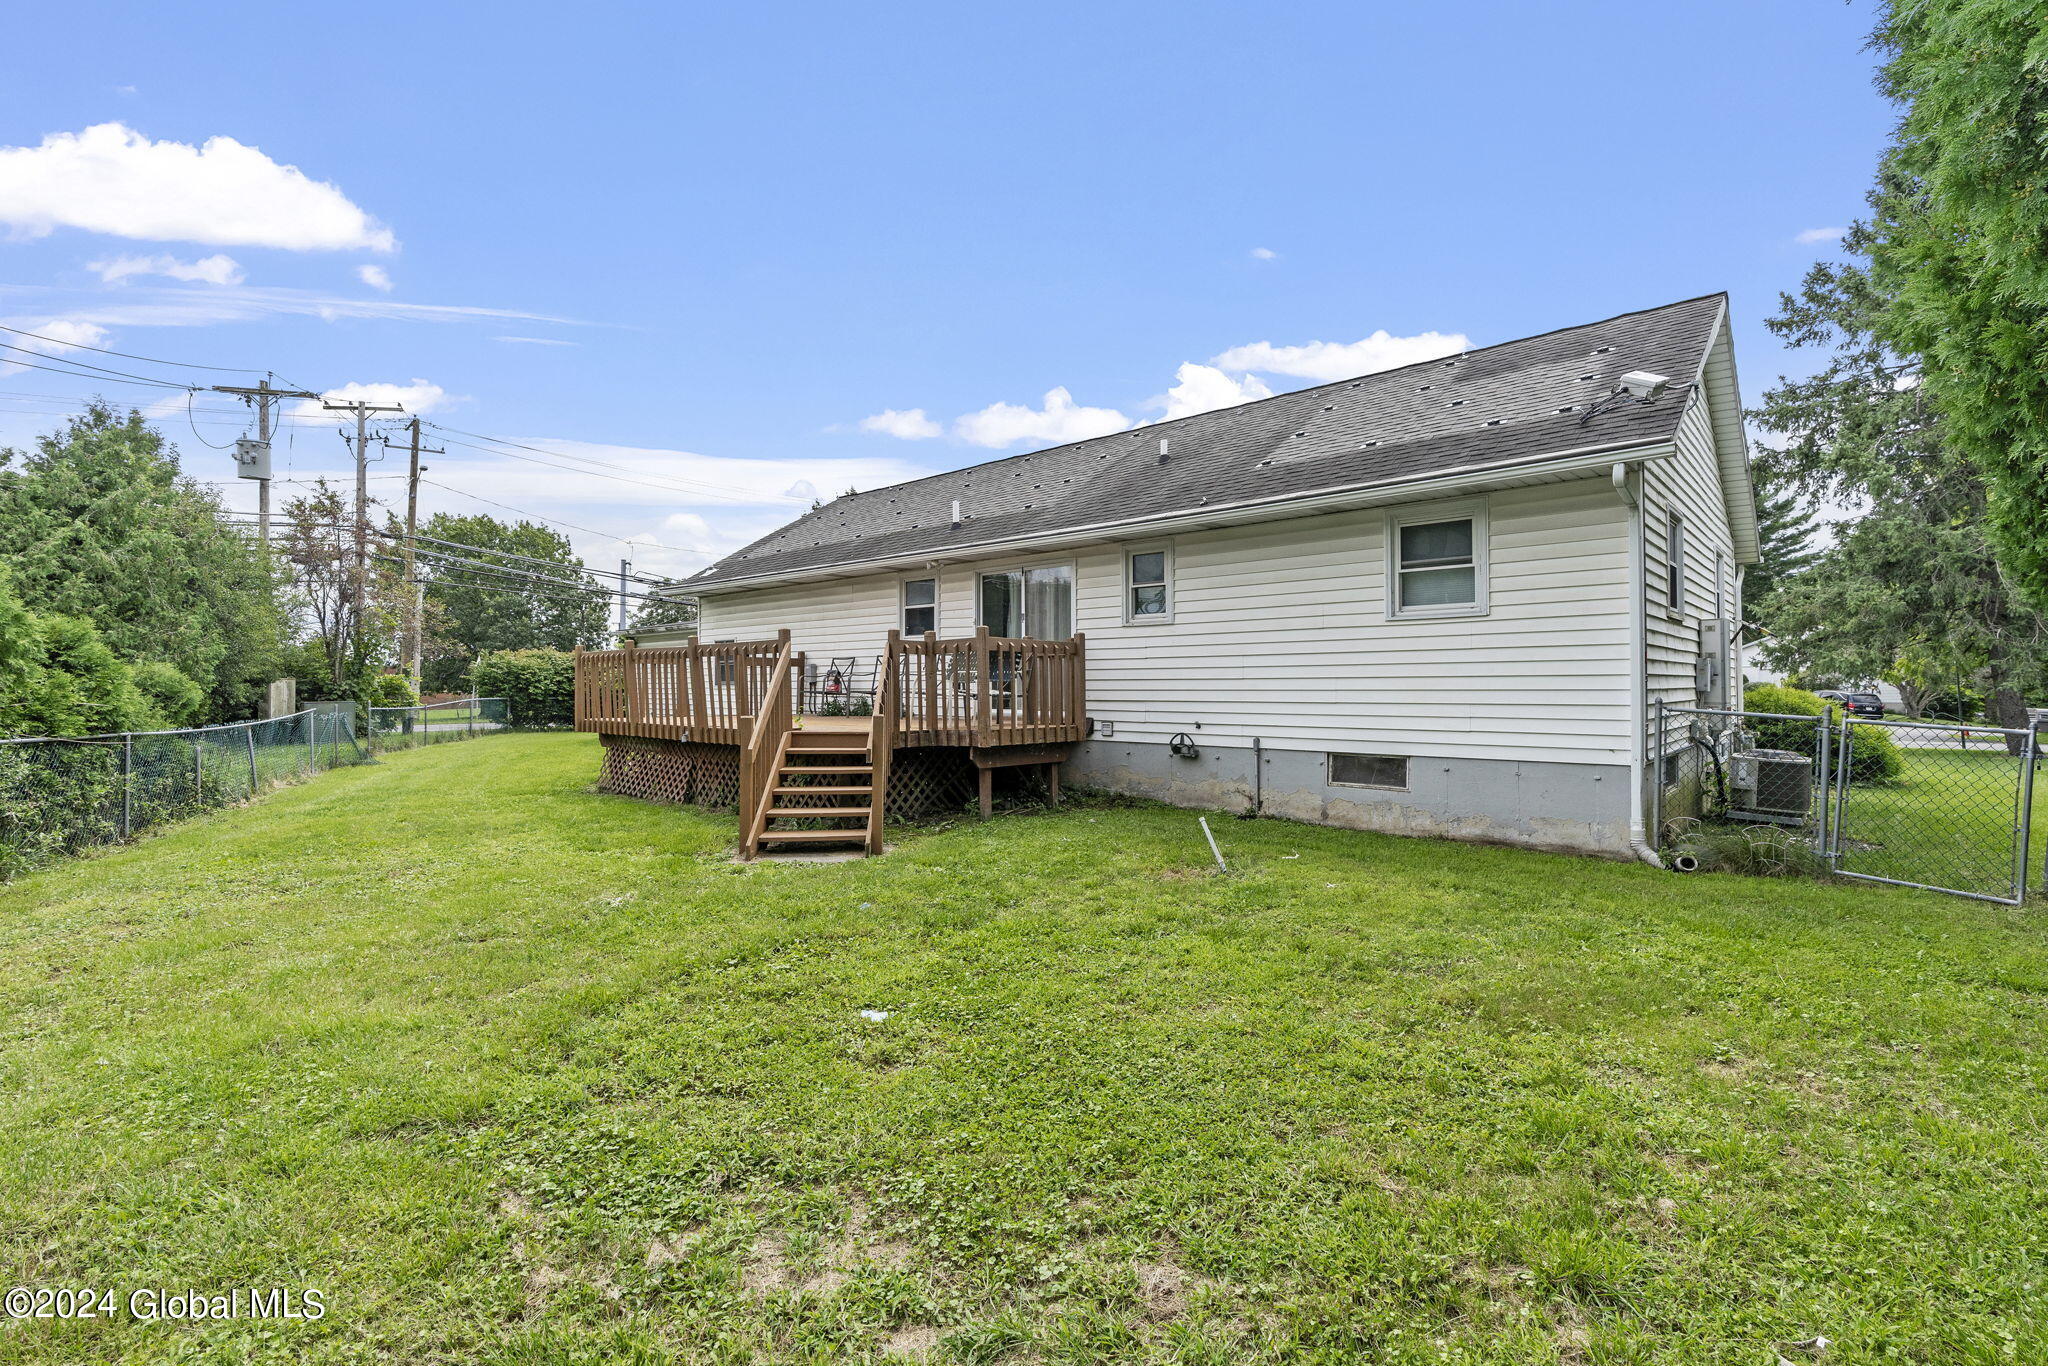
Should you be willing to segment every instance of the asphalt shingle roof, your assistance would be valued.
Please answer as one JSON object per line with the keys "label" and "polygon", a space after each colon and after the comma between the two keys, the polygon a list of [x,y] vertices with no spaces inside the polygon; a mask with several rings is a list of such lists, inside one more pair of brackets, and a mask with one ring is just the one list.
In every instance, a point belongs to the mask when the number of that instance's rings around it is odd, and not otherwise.
{"label": "asphalt shingle roof", "polygon": [[[737,580],[957,548],[1211,506],[1409,479],[1434,473],[1511,463],[1591,445],[1668,439],[1674,432],[1726,299],[1715,294],[1428,361],[842,497],[762,538],[678,585],[686,590]],[[1675,383],[1654,403],[1616,407],[1579,426],[1587,406],[1609,395],[1621,375],[1638,369],[1670,376]],[[1160,439],[1171,442],[1168,462],[1157,460]],[[953,501],[962,504],[962,525],[951,525]]]}

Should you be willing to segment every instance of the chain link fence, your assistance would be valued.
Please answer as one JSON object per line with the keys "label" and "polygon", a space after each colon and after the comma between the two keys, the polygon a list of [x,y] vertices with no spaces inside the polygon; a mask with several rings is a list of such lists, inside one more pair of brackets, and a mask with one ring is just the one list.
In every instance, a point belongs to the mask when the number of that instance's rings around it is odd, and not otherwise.
{"label": "chain link fence", "polygon": [[1761,874],[1819,873],[1923,888],[2009,904],[2025,901],[2031,871],[2048,855],[2032,827],[2032,788],[2043,758],[2038,727],[2013,729],[1929,720],[1856,719],[1828,709],[1821,717],[1660,706],[1652,726],[1652,832],[1658,851],[1683,871],[1706,867]]}
{"label": "chain link fence", "polygon": [[415,748],[507,729],[512,724],[507,699],[467,697],[407,707],[370,707],[368,742],[374,753]]}
{"label": "chain link fence", "polygon": [[371,708],[368,732],[359,737],[354,708],[313,708],[290,716],[195,729],[68,738],[0,739],[0,882],[43,864],[212,809],[242,802],[267,789],[332,768],[374,761],[375,754],[507,729],[511,720],[505,699],[463,698],[411,708]]}

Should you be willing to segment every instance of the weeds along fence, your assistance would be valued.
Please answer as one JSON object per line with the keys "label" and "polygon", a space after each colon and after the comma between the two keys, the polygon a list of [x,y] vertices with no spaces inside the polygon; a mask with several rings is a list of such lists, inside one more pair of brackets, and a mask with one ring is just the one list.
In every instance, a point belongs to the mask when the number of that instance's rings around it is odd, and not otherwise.
{"label": "weeds along fence", "polygon": [[2033,822],[2033,789],[2044,758],[2038,726],[2021,729],[1929,720],[1864,720],[1825,711],[1820,717],[1660,706],[1652,724],[1652,828],[1659,851],[1681,868],[1716,867],[1751,873],[1816,873],[1930,889],[2016,906],[2026,900],[2031,873],[2048,855]]}
{"label": "weeds along fence", "polygon": [[0,739],[0,881],[61,858],[209,810],[246,801],[262,791],[333,768],[370,762],[384,750],[471,736],[506,727],[503,699],[463,699],[420,708],[374,708],[368,735],[358,736],[355,716],[347,709],[311,709],[284,717],[194,729],[67,738]]}

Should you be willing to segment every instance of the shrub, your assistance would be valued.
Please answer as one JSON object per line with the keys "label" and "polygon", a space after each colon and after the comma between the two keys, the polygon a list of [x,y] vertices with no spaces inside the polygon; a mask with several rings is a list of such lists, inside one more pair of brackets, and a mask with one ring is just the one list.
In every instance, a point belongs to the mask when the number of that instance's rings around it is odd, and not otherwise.
{"label": "shrub", "polygon": [[481,655],[471,669],[472,684],[478,696],[506,698],[511,724],[525,728],[573,725],[574,680],[575,671],[574,654],[567,651],[540,648],[520,650],[487,652]]}
{"label": "shrub", "polygon": [[406,677],[399,674],[380,674],[366,680],[363,693],[366,705],[377,707],[411,707],[419,705],[419,696]]}
{"label": "shrub", "polygon": [[187,728],[199,723],[207,701],[204,689],[174,666],[163,661],[146,661],[133,667],[133,682],[149,705],[155,710],[164,728]]}
{"label": "shrub", "polygon": [[[1878,782],[1895,780],[1903,770],[1902,756],[1890,732],[1882,726],[1860,724],[1852,726],[1851,781]],[[1806,717],[1820,717],[1830,704],[1811,692],[1779,684],[1753,684],[1744,690],[1745,710]],[[1818,727],[1808,721],[1748,718],[1745,722],[1761,747],[1786,750],[1815,757]]]}

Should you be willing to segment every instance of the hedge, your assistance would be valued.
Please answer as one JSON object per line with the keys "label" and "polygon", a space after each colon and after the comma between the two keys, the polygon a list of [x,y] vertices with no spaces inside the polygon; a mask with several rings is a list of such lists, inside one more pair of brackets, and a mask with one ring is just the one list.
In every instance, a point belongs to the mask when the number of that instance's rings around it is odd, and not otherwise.
{"label": "hedge", "polygon": [[572,652],[550,649],[529,649],[483,653],[471,669],[472,686],[479,697],[503,697],[508,703],[511,724],[522,727],[567,726],[573,724],[575,658]]}
{"label": "hedge", "polygon": [[[1902,756],[1891,733],[1885,727],[1861,724],[1852,725],[1851,781],[1882,782],[1897,779],[1903,770]],[[1819,718],[1831,703],[1808,691],[1778,684],[1754,684],[1744,689],[1744,708],[1749,711]],[[1744,723],[1762,747],[1792,751],[1811,757],[1816,753],[1817,727],[1805,721],[1749,718]],[[1835,708],[1838,718],[1842,711],[1837,703]]]}

